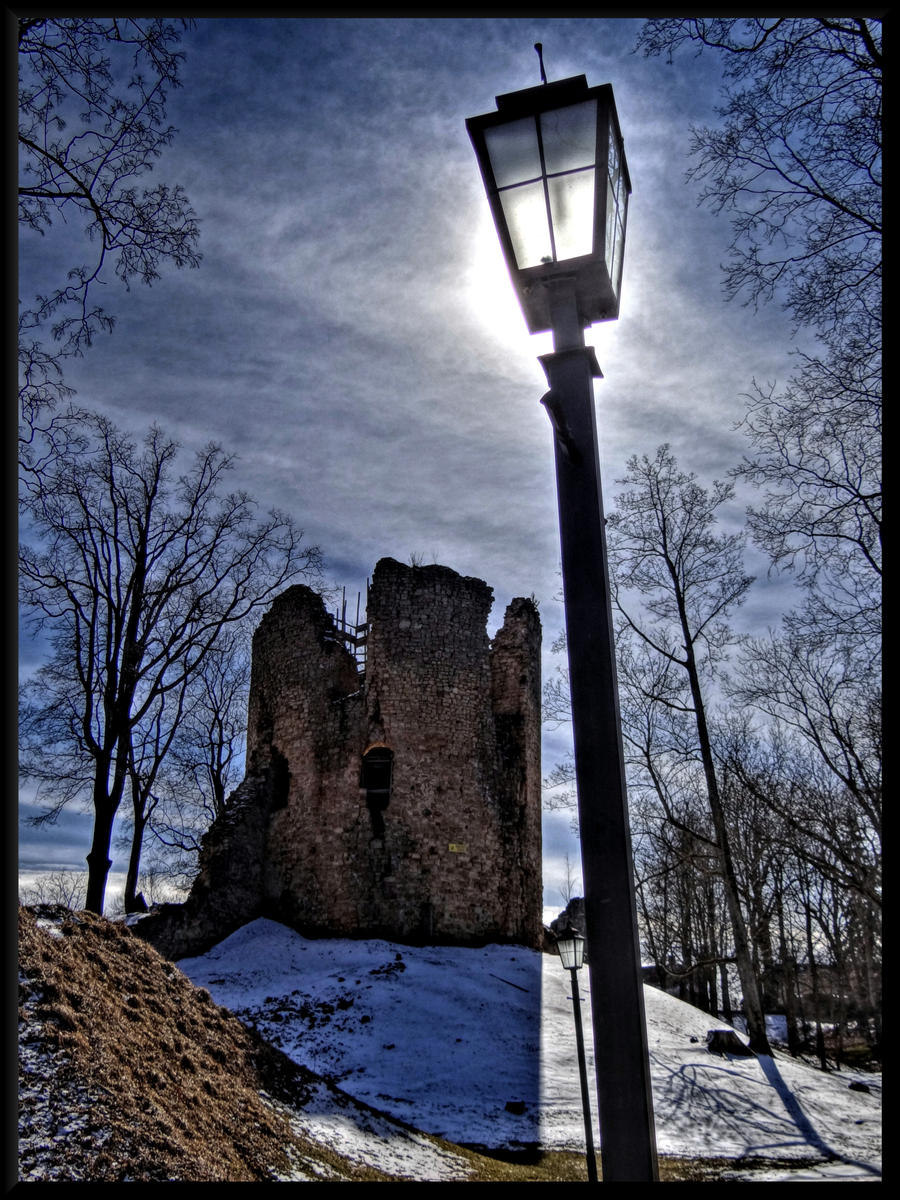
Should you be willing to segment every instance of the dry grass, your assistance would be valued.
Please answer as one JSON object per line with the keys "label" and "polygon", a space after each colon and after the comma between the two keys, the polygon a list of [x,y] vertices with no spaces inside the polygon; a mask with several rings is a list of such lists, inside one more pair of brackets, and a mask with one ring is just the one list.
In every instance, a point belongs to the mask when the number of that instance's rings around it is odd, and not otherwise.
{"label": "dry grass", "polygon": [[[313,1160],[324,1174],[337,1179],[384,1179],[382,1174],[358,1168],[295,1134],[284,1114],[260,1097],[261,1090],[288,1107],[301,1108],[311,1076],[250,1031],[125,926],[82,912],[55,911],[52,925],[39,926],[34,910],[19,908],[20,1015],[34,1054],[21,1056],[24,1063],[41,1060],[52,1075],[51,1094],[24,1100],[20,1107],[20,1130],[34,1123],[38,1103],[60,1108],[40,1118],[57,1130],[61,1162],[54,1167],[53,1181],[265,1181],[288,1175],[292,1162]],[[19,1166],[23,1176],[29,1167],[27,1149]],[[38,1090],[29,1085],[26,1070],[22,1096]],[[41,1155],[53,1152],[44,1144]]]}
{"label": "dry grass", "polygon": [[[515,1182],[586,1182],[588,1178],[584,1154],[568,1151],[542,1151],[538,1150],[514,1152],[493,1151],[482,1148],[473,1165],[477,1179],[484,1181]],[[668,1156],[659,1156],[659,1182],[729,1182],[721,1177],[735,1169],[735,1159],[685,1159]],[[743,1170],[758,1168],[761,1172],[773,1165],[770,1160],[741,1165]],[[598,1177],[602,1183],[602,1168],[599,1152],[597,1158]]]}

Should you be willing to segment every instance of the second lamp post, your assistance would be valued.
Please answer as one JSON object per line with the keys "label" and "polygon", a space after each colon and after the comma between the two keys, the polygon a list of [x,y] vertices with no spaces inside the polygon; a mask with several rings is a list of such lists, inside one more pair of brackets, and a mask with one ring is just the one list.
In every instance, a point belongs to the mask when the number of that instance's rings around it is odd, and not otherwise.
{"label": "second lamp post", "polygon": [[569,924],[566,929],[557,934],[557,946],[562,966],[570,972],[576,1034],[576,1041],[585,1130],[586,1158],[588,1182],[597,1182],[596,1158],[594,1148],[590,1101],[587,1078],[586,1062],[580,1006],[581,1002],[576,972],[582,967],[584,950],[584,937]]}

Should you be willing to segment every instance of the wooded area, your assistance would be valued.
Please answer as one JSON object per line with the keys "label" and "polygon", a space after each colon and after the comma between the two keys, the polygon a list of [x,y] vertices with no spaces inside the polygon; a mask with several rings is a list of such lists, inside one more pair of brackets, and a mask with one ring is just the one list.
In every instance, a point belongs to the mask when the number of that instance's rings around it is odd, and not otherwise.
{"label": "wooded area", "polygon": [[[786,1014],[791,1050],[813,1045],[822,1062],[846,1059],[854,1041],[878,1056],[881,1043],[881,628],[880,21],[860,18],[696,19],[650,19],[638,42],[647,54],[676,53],[690,46],[721,56],[725,78],[721,125],[694,131],[691,178],[702,182],[701,200],[732,216],[732,258],[725,268],[726,292],[758,304],[773,300],[816,337],[819,352],[798,354],[796,372],[783,388],[753,386],[743,423],[749,451],[727,482],[704,487],[680,469],[668,446],[630,461],[607,525],[617,627],[620,700],[629,770],[639,914],[645,948],[660,983],[703,1009],[731,1018],[739,984],[751,1039],[758,1043],[761,1012]],[[738,636],[732,620],[754,582],[743,570],[747,538],[768,555],[773,571],[793,580],[796,601],[776,629]],[[564,670],[545,688],[545,718],[558,723],[568,716]],[[551,807],[570,804],[571,765],[563,761],[547,779]],[[742,528],[734,526],[735,482],[750,482],[761,494]]]}

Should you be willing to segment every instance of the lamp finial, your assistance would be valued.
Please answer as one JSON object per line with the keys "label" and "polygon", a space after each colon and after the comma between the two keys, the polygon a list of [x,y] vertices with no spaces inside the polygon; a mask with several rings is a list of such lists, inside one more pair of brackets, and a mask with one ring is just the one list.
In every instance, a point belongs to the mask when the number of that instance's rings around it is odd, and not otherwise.
{"label": "lamp finial", "polygon": [[539,42],[534,44],[534,48],[538,55],[540,66],[541,82],[545,85],[548,81],[543,62],[542,47],[542,43]]}

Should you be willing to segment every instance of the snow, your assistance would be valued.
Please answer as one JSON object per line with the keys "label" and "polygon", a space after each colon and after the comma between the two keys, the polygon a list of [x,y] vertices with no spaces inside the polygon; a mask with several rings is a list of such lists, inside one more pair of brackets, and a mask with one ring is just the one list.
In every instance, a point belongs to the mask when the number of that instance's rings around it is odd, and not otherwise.
{"label": "snow", "polygon": [[[405,1129],[379,1114],[362,1111],[323,1085],[312,1088],[312,1094],[302,1112],[292,1111],[266,1097],[289,1121],[295,1131],[315,1142],[324,1144],[347,1160],[415,1181],[458,1181],[467,1174],[468,1164],[458,1155],[443,1149],[416,1132]],[[296,1163],[300,1179],[312,1173],[322,1176],[323,1164],[309,1160]],[[298,1181],[296,1172],[284,1181]]]}
{"label": "snow", "polygon": [[[386,1115],[456,1143],[499,1148],[536,1144],[545,1149],[584,1150],[584,1133],[569,977],[555,957],[518,947],[411,947],[380,940],[306,939],[277,923],[262,918],[247,925],[202,956],[181,961],[178,965],[189,978],[295,1060]],[[734,1180],[879,1181],[881,1166],[881,1077],[845,1071],[827,1074],[777,1051],[773,1057],[719,1057],[706,1050],[706,1031],[723,1024],[657,989],[644,988],[657,1141],[660,1154],[700,1158],[735,1158]],[[353,1159],[419,1179],[460,1179],[460,1164],[456,1157],[376,1116],[336,1104],[335,1094],[322,1087],[321,1101],[296,1118],[302,1129]],[[595,1141],[599,1149],[591,1056],[589,977],[585,970],[578,976],[584,1014]],[[796,1168],[744,1171],[740,1160],[796,1161]],[[868,1084],[868,1092],[848,1088],[855,1079]]]}

